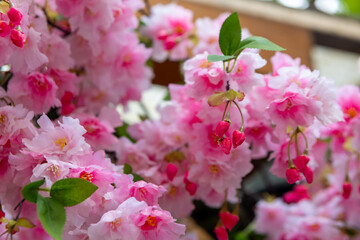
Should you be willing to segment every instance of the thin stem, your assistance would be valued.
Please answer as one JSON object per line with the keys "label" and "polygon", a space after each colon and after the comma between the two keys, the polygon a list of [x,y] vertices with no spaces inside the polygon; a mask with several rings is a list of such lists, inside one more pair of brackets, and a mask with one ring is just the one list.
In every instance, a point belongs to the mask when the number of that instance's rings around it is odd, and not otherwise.
{"label": "thin stem", "polygon": [[229,102],[230,101],[227,101],[224,112],[222,118],[222,122],[224,120],[227,108],[228,108]]}
{"label": "thin stem", "polygon": [[46,17],[47,23],[49,25],[54,28],[59,30],[64,33],[64,37],[65,37],[71,34],[71,32],[55,24],[55,23],[51,21],[45,9],[43,7],[42,9]]}
{"label": "thin stem", "polygon": [[151,6],[149,0],[144,0],[145,6],[146,11],[147,9],[148,15],[150,15],[151,11]]}
{"label": "thin stem", "polygon": [[[234,62],[229,72],[227,68],[227,73],[230,73],[234,68],[236,64],[237,56],[234,60]],[[230,62],[229,60],[229,64],[230,66]]]}
{"label": "thin stem", "polygon": [[14,211],[21,205],[22,205],[25,200],[24,198],[15,206]]}
{"label": "thin stem", "polygon": [[23,204],[25,200],[26,199],[22,199],[20,203],[15,207],[15,211],[19,206],[19,208],[18,212],[14,220],[17,221],[19,218],[22,208]]}
{"label": "thin stem", "polygon": [[298,157],[300,154],[299,148],[298,145],[298,131],[296,128],[295,135],[295,139],[296,153]]}
{"label": "thin stem", "polygon": [[291,134],[291,135],[288,145],[288,166],[289,168],[293,167],[292,160],[291,162],[290,148],[292,139],[294,135],[295,134]]}
{"label": "thin stem", "polygon": [[235,101],[236,100],[231,101],[235,104],[238,109],[241,116],[242,124],[240,130],[241,131],[243,132],[244,130],[244,119],[243,114],[239,106]]}
{"label": "thin stem", "polygon": [[301,133],[305,141],[305,144],[306,148],[304,152],[307,152],[308,150],[308,141],[305,134],[300,130],[299,129],[300,135]]}

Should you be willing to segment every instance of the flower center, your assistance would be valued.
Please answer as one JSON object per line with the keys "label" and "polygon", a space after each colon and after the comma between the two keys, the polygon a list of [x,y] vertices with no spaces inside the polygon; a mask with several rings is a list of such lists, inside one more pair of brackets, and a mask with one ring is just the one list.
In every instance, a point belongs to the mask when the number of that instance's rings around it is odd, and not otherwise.
{"label": "flower center", "polygon": [[152,216],[148,216],[147,221],[146,219],[145,225],[147,225],[151,227],[155,227],[157,223],[156,221],[156,217]]}
{"label": "flower center", "polygon": [[50,172],[52,172],[55,177],[59,177],[59,176],[61,172],[61,171],[58,166],[54,165],[52,165],[48,168]]}
{"label": "flower center", "polygon": [[88,173],[84,171],[80,173],[80,178],[85,180],[89,182],[92,182],[92,180],[94,177],[93,173]]}
{"label": "flower center", "polygon": [[348,114],[349,118],[353,118],[357,116],[358,114],[358,113],[354,107],[349,108],[346,112]]}
{"label": "flower center", "polygon": [[64,137],[62,138],[60,138],[54,141],[54,143],[60,147],[62,150],[66,145],[67,147],[68,142],[66,138]]}
{"label": "flower center", "polygon": [[216,165],[214,164],[209,166],[209,170],[215,175],[219,172],[219,167]]}
{"label": "flower center", "polygon": [[5,115],[1,114],[0,115],[0,124],[3,124],[7,118]]}
{"label": "flower center", "polygon": [[171,188],[168,194],[172,197],[174,197],[177,191],[177,188],[175,186],[171,186]]}
{"label": "flower center", "polygon": [[111,222],[110,221],[110,225],[111,229],[115,230],[116,229],[121,225],[122,220],[120,217],[115,219]]}
{"label": "flower center", "polygon": [[200,67],[203,68],[210,68],[211,67],[211,63],[206,60],[205,60],[201,63]]}

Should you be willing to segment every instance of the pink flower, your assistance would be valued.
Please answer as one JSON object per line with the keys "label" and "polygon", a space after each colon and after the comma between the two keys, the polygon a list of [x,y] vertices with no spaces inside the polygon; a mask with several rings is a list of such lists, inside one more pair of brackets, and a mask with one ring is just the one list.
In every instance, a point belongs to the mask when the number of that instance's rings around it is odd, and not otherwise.
{"label": "pink flower", "polygon": [[178,171],[178,167],[175,165],[171,163],[169,163],[166,168],[166,170],[167,176],[170,181],[172,181],[176,175]]}
{"label": "pink flower", "polygon": [[303,185],[296,185],[293,191],[289,192],[288,192],[285,194],[283,196],[284,201],[289,204],[292,203],[296,203],[304,199],[310,199],[310,196],[308,192],[306,187]]}
{"label": "pink flower", "polygon": [[20,48],[23,48],[26,40],[26,37],[24,33],[18,30],[14,29],[11,30],[10,38],[14,45]]}
{"label": "pink flower", "polygon": [[299,92],[286,92],[281,99],[276,100],[271,103],[268,110],[269,115],[272,121],[281,129],[285,129],[289,126],[293,128],[300,126],[308,127],[312,124],[316,115],[320,113],[321,109],[312,99],[307,98]]}
{"label": "pink flower", "polygon": [[151,183],[147,183],[144,181],[137,181],[129,186],[129,196],[131,197],[135,197],[136,200],[141,201],[145,201],[149,206],[158,204],[158,198],[162,196],[162,194],[167,190],[162,186],[158,186]]}
{"label": "pink flower", "polygon": [[122,239],[120,240],[135,239],[139,239],[140,235],[140,229],[136,226],[136,222],[132,220],[133,216],[138,216],[141,210],[146,209],[147,206],[145,202],[140,202],[133,198],[129,198],[118,206],[117,209],[110,211],[106,212],[97,223],[91,224],[88,230],[88,235],[90,240],[105,239],[115,240]]}
{"label": "pink flower", "polygon": [[32,139],[24,139],[23,142],[28,149],[29,153],[34,156],[45,155],[49,156],[54,155],[61,157],[64,161],[69,161],[71,156],[80,155],[84,155],[90,151],[90,147],[85,141],[83,136],[87,131],[80,125],[79,120],[68,117],[63,117],[63,121],[59,123],[59,126],[54,126],[50,119],[45,115],[43,115],[39,118],[38,123],[40,127],[40,133]]}
{"label": "pink flower", "polygon": [[302,169],[299,170],[304,174],[302,175],[304,175],[307,182],[308,184],[309,182],[309,184],[313,182],[313,172],[312,168],[311,168],[307,166]]}
{"label": "pink flower", "polygon": [[149,206],[141,211],[140,214],[134,217],[134,221],[135,225],[141,229],[141,235],[138,240],[150,240],[161,239],[176,240],[180,238],[180,236],[185,234],[185,226],[181,224],[175,223],[175,219],[172,218],[169,212],[162,210],[158,207],[151,207]]}
{"label": "pink flower", "polygon": [[14,98],[15,102],[19,102],[23,103],[26,107],[33,110],[37,113],[41,113],[49,111],[51,107],[56,106],[60,106],[61,102],[56,96],[56,94],[58,87],[55,83],[52,78],[45,74],[36,71],[26,76],[18,76],[13,79],[9,84],[9,88],[8,92],[10,96]]}

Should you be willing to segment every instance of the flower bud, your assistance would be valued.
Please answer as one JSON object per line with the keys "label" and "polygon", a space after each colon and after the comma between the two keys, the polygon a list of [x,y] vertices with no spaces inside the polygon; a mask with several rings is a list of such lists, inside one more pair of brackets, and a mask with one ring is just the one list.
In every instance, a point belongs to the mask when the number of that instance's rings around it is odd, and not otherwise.
{"label": "flower bud", "polygon": [[196,184],[192,182],[188,182],[185,187],[185,188],[189,193],[191,196],[195,194],[197,189],[197,185]]}
{"label": "flower bud", "polygon": [[228,240],[228,234],[225,228],[226,227],[221,226],[221,227],[214,228],[216,229],[214,231],[218,240]]}
{"label": "flower bud", "polygon": [[230,154],[230,152],[232,145],[231,140],[227,138],[224,138],[221,142],[221,150],[226,154]]}
{"label": "flower bud", "polygon": [[8,35],[10,33],[11,29],[9,25],[5,22],[1,21],[0,24],[0,37],[4,37]]}
{"label": "flower bud", "polygon": [[167,39],[168,37],[168,33],[167,31],[163,29],[162,31],[161,29],[157,35],[157,39],[163,41]]}
{"label": "flower bud", "polygon": [[235,148],[241,145],[245,140],[245,134],[242,132],[238,130],[235,130],[233,133],[233,147]]}
{"label": "flower bud", "polygon": [[294,183],[297,181],[301,180],[302,178],[298,169],[294,167],[290,168],[289,167],[286,171],[286,177],[289,184],[293,184]]}
{"label": "flower bud", "polygon": [[165,40],[164,45],[165,50],[169,50],[168,51],[173,49],[176,45],[177,44],[176,42],[176,38],[174,37],[170,37],[172,36],[169,37]]}
{"label": "flower bud", "polygon": [[228,121],[223,121],[225,120],[221,121],[217,124],[215,131],[215,135],[220,138],[222,138],[224,134],[228,131],[230,124]]}
{"label": "flower bud", "polygon": [[350,197],[352,190],[352,184],[349,182],[344,182],[343,185],[343,193],[342,195],[344,199],[348,199]]}
{"label": "flower bud", "polygon": [[24,45],[26,40],[26,37],[24,33],[15,29],[12,29],[11,32],[10,38],[14,45],[20,48],[23,48]]}
{"label": "flower bud", "polygon": [[301,170],[306,167],[306,166],[310,160],[310,158],[308,156],[304,155],[300,155],[296,157],[293,161],[295,166],[300,170]]}
{"label": "flower bud", "polygon": [[11,23],[16,26],[20,24],[21,21],[23,16],[21,12],[18,10],[12,7],[13,8],[10,8],[7,14]]}
{"label": "flower bud", "polygon": [[300,170],[304,175],[306,179],[307,183],[311,184],[313,181],[313,171],[310,167],[306,166],[306,167]]}
{"label": "flower bud", "polygon": [[171,163],[170,162],[167,166],[166,171],[167,176],[170,181],[172,181],[176,175],[177,174],[178,168],[177,166]]}
{"label": "flower bud", "polygon": [[229,231],[236,225],[239,220],[239,217],[236,215],[226,211],[224,211],[219,213],[220,218],[223,224]]}

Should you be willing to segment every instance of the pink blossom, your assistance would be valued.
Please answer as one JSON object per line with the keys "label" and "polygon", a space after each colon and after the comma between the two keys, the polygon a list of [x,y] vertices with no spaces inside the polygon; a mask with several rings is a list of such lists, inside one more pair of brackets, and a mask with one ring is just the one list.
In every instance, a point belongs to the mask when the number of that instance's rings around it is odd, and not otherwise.
{"label": "pink blossom", "polygon": [[133,215],[137,216],[141,210],[146,209],[147,206],[145,202],[140,202],[133,198],[129,198],[121,204],[114,210],[106,212],[97,223],[91,224],[88,230],[88,235],[90,240],[94,240],[103,238],[115,240],[116,239],[124,239],[122,240],[131,239],[140,239],[140,229],[136,226],[138,226],[137,222],[132,221]]}
{"label": "pink blossom", "polygon": [[134,217],[134,222],[137,227],[142,230],[139,239],[140,240],[167,239],[172,240],[179,239],[180,236],[185,234],[185,226],[174,222],[176,221],[171,217],[170,213],[157,207],[152,207],[150,206],[140,211],[140,214]]}
{"label": "pink blossom", "polygon": [[56,93],[58,88],[53,79],[47,75],[39,72],[34,72],[26,76],[21,75],[15,76],[9,84],[9,88],[8,92],[10,97],[14,98],[15,102],[19,102],[24,103],[25,107],[33,110],[37,113],[40,113],[49,111],[51,107],[60,106],[60,100],[56,97]]}
{"label": "pink blossom", "polygon": [[6,22],[0,21],[0,37],[5,37],[10,33],[11,29],[10,27]]}
{"label": "pink blossom", "polygon": [[158,204],[158,198],[162,196],[162,194],[166,191],[164,187],[160,186],[157,186],[151,183],[147,183],[143,181],[138,181],[129,186],[129,195],[130,197],[134,197],[139,201],[145,201],[149,206]]}

